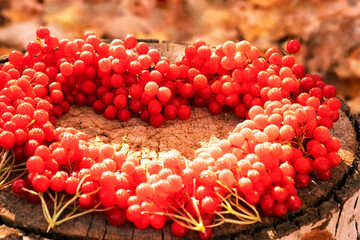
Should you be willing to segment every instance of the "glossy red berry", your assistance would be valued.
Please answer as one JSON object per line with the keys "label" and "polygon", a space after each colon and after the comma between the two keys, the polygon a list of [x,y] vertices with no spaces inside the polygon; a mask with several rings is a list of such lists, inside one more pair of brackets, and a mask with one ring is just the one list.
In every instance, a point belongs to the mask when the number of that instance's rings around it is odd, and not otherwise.
{"label": "glossy red berry", "polygon": [[290,40],[287,44],[287,50],[289,53],[296,54],[300,49],[300,42],[297,40]]}

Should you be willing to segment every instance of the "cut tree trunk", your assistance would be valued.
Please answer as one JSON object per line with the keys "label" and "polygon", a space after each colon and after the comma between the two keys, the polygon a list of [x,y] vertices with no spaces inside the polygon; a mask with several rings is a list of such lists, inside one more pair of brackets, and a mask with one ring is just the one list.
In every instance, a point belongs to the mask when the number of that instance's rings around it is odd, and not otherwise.
{"label": "cut tree trunk", "polygon": [[[252,225],[244,226],[225,224],[213,229],[213,237],[219,239],[344,239],[351,240],[360,238],[360,232],[358,228],[360,221],[360,204],[358,200],[360,193],[360,178],[358,165],[359,153],[358,144],[360,137],[359,127],[360,123],[358,117],[350,114],[347,105],[343,102],[339,121],[335,123],[330,135],[340,138],[342,146],[340,152],[342,163],[334,170],[332,179],[328,181],[317,181],[314,176],[309,186],[303,189],[297,189],[302,200],[302,206],[299,211],[289,213],[282,217],[262,217],[262,222]],[[107,120],[101,115],[95,114],[90,107],[83,107],[73,106],[69,112],[58,120],[58,126],[67,127],[73,127],[88,134],[91,142],[97,145],[108,143],[113,144],[117,150],[121,149],[136,157],[151,159],[156,158],[165,151],[172,149],[177,149],[189,159],[193,157],[195,150],[204,145],[211,145],[219,139],[225,138],[241,120],[229,111],[213,117],[206,108],[193,108],[191,119],[184,121],[179,120],[167,121],[161,128],[154,128],[143,122],[138,118],[132,118],[127,122],[123,123],[116,120]],[[47,224],[42,214],[41,206],[29,204],[24,197],[17,197],[8,189],[0,192],[0,222],[10,227],[21,229],[20,234],[37,234],[37,236],[58,239],[160,239],[168,240],[175,239],[170,232],[169,224],[161,230],[155,230],[150,227],[144,230],[139,230],[129,223],[119,227],[114,227],[109,224],[103,214],[97,213],[86,215],[67,222],[47,232]],[[172,42],[159,42],[155,40],[148,43],[151,48],[159,49],[161,54],[169,58],[172,63],[180,60],[186,45]],[[186,238],[197,238],[197,233],[190,231]]]}

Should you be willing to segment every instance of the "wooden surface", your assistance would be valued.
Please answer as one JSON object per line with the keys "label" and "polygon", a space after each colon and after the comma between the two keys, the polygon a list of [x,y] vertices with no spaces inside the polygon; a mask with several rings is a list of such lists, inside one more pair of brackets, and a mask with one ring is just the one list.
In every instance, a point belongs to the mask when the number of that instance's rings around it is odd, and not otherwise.
{"label": "wooden surface", "polygon": [[[360,234],[358,229],[360,208],[357,202],[360,194],[360,181],[358,165],[358,145],[359,123],[357,117],[350,114],[344,103],[340,114],[340,118],[331,131],[331,135],[340,138],[342,145],[340,152],[343,161],[334,172],[333,178],[329,181],[312,181],[307,188],[299,190],[299,195],[302,199],[303,205],[299,211],[289,213],[282,218],[262,218],[262,223],[248,226],[228,225],[223,225],[213,230],[213,237],[219,239],[316,239],[356,239]],[[73,106],[70,112],[59,119],[58,126],[74,127],[87,133],[92,141],[96,144],[112,142],[117,149],[125,148],[132,154],[151,158],[164,151],[175,148],[191,159],[193,152],[203,144],[208,144],[219,138],[224,138],[235,127],[239,120],[232,112],[226,112],[218,116],[213,116],[209,114],[206,108],[193,108],[192,118],[184,122],[180,120],[168,121],[161,128],[154,128],[136,118],[124,123],[106,120],[102,115],[97,115],[88,107],[81,107]],[[21,229],[24,234],[34,233],[41,237],[64,239],[160,239],[168,240],[175,239],[171,234],[168,226],[161,230],[152,229],[138,230],[132,224],[128,223],[120,227],[114,227],[107,223],[106,217],[99,213],[83,216],[46,232],[47,225],[43,217],[40,205],[30,205],[24,198],[16,196],[8,190],[0,192],[0,224],[4,223],[8,226]],[[183,52],[185,45],[174,43],[155,43],[149,43],[151,48],[159,49],[162,55],[167,56],[172,63],[178,60]],[[197,238],[196,232],[190,232],[185,238]]]}

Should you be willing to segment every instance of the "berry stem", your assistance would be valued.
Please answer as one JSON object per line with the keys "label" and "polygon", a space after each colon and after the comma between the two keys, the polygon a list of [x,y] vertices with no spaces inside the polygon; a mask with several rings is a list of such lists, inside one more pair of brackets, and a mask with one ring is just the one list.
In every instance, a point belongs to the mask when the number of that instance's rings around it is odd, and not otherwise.
{"label": "berry stem", "polygon": [[255,220],[253,221],[245,220],[239,220],[227,218],[224,217],[223,214],[229,214],[226,211],[224,212],[215,212],[216,215],[220,217],[221,221],[220,219],[219,223],[213,224],[206,227],[215,227],[220,225],[226,222],[229,223],[231,223],[239,225],[246,225],[253,224],[259,221]]}
{"label": "berry stem", "polygon": [[25,127],[28,128],[36,122],[37,121],[33,120]]}
{"label": "berry stem", "polygon": [[[48,190],[47,193],[49,197],[53,202],[54,206],[52,217],[51,216],[44,197],[44,193],[39,193],[35,191],[24,188],[22,189],[25,191],[38,196],[40,198],[44,217],[48,223],[48,227],[47,231],[55,227],[60,225],[65,222],[70,220],[81,216],[91,212],[100,211],[106,211],[112,208],[100,209],[97,208],[100,207],[101,203],[97,204],[96,206],[91,209],[75,214],[79,210],[79,206],[76,205],[76,200],[80,197],[81,193],[80,188],[85,179],[89,176],[85,175],[81,180],[77,188],[76,194],[69,200],[64,203],[65,194],[61,194],[60,198],[58,192],[55,192],[54,197]],[[74,207],[72,209],[63,219],[59,220],[59,218],[64,211],[69,208],[70,204],[74,204]],[[98,189],[93,192],[100,191]]]}
{"label": "berry stem", "polygon": [[42,47],[43,45],[43,44],[40,38],[37,36],[37,38],[36,36],[37,40]]}
{"label": "berry stem", "polygon": [[9,169],[12,171],[10,172],[15,172],[24,171],[27,169],[25,168],[14,169],[17,165],[12,166],[14,167],[9,166],[11,167],[6,167],[0,170],[0,173],[4,171],[7,171]]}
{"label": "berry stem", "polygon": [[[26,169],[22,168],[16,169],[17,167],[22,166],[27,163],[23,163],[16,165],[15,164],[15,158],[13,153],[11,149],[6,149],[3,148],[0,154],[1,158],[0,165],[0,174],[1,172],[0,179],[0,190],[8,187],[17,179],[21,177],[26,173]],[[17,172],[21,171],[23,172],[17,176],[13,179],[9,181],[8,180],[12,172]]]}
{"label": "berry stem", "polygon": [[[52,222],[52,218],[51,217],[45,200],[43,196],[43,193],[39,193],[35,191],[29,189],[23,188],[22,190],[26,192],[28,192],[39,197],[41,202],[43,214],[45,218],[45,220],[49,223],[49,227],[50,227],[50,223]],[[49,231],[49,228],[48,229],[47,231]]]}
{"label": "berry stem", "polygon": [[[170,204],[169,207],[176,213],[158,212],[150,212],[144,211],[144,213],[154,214],[161,215],[168,217],[175,221],[184,227],[195,231],[203,232],[205,231],[205,227],[199,210],[196,203],[196,199],[193,197],[189,197],[186,193],[186,195],[189,199],[189,204],[192,204],[197,216],[196,216],[198,220],[195,219],[186,209],[183,205],[177,202],[175,203],[179,206],[175,207]],[[186,223],[188,224],[184,224],[184,222]]]}
{"label": "berry stem", "polygon": [[80,181],[77,187],[76,194],[68,201],[62,206],[54,217],[53,219],[54,223],[54,226],[51,227],[55,227],[56,226],[55,224],[57,220],[65,209],[69,207],[68,206],[78,199],[80,196],[81,195],[80,188],[82,184],[89,175],[85,175]]}
{"label": "berry stem", "polygon": [[4,167],[8,162],[10,159],[9,160],[8,155],[10,150],[6,150],[2,149],[1,154],[2,158],[1,159],[0,165],[0,169],[3,169],[3,165]]}
{"label": "berry stem", "polygon": [[[239,196],[236,189],[232,190],[226,186],[224,185],[219,181],[217,181],[217,183],[228,191],[228,195],[224,198],[222,195],[217,192],[215,193],[222,201],[222,206],[227,210],[219,213],[224,214],[232,214],[239,218],[240,220],[249,221],[259,222],[262,220],[261,219],[258,212],[255,207],[247,202],[246,200]],[[254,212],[252,213],[249,211],[244,207],[243,207],[241,203],[245,204]],[[239,211],[234,210],[233,206],[234,207]],[[231,199],[235,197],[235,201]]]}
{"label": "berry stem", "polygon": [[[223,201],[221,205],[227,210],[222,212],[222,213],[227,214],[231,214],[235,216],[240,219],[244,219],[252,221],[256,221],[257,218],[256,215],[254,215],[250,213],[243,208],[239,206],[235,206],[240,212],[236,212],[232,206],[236,205],[231,201],[229,201],[227,200],[219,194],[217,192],[217,196]],[[241,212],[245,212],[245,214],[241,213]]]}
{"label": "berry stem", "polygon": [[77,214],[71,215],[74,213],[78,210],[78,207],[73,210],[72,214],[69,213],[66,218],[63,219],[57,222],[56,226],[60,225],[65,222],[70,220],[81,216],[92,212],[101,212],[106,211],[112,209],[112,207],[104,209],[98,209],[98,207],[102,204],[100,203],[93,207],[93,208],[82,212]]}
{"label": "berry stem", "polygon": [[[186,210],[184,206],[180,205],[179,204],[181,211],[182,209],[183,213],[178,210],[178,209],[171,206],[172,209],[180,215],[174,215],[174,218],[177,218],[186,222],[188,222],[193,225],[192,230],[201,231],[203,231],[204,227],[200,213],[196,205],[196,202],[192,202],[190,199],[190,202],[193,206],[196,212],[199,220],[198,221]],[[184,215],[184,212],[187,217],[187,219]]]}
{"label": "berry stem", "polygon": [[297,136],[296,137],[297,143],[299,147],[305,156],[306,152],[307,153],[303,145],[303,140]]}

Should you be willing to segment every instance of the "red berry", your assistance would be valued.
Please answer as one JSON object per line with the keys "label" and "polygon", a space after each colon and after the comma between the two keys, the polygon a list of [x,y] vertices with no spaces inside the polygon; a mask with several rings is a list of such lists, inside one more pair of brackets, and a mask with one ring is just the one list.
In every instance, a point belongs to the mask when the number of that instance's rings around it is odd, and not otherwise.
{"label": "red berry", "polygon": [[156,229],[160,229],[163,228],[166,222],[166,220],[165,216],[153,214],[153,215],[150,216],[150,223],[152,227]]}
{"label": "red berry", "polygon": [[261,208],[266,211],[267,211],[271,210],[274,206],[275,205],[275,201],[273,197],[270,195],[264,195],[261,199],[260,204]]}
{"label": "red berry", "polygon": [[325,97],[326,98],[328,99],[336,97],[337,92],[336,88],[332,85],[326,85],[323,89],[323,93]]}
{"label": "red berry", "polygon": [[13,133],[8,131],[2,131],[0,134],[0,145],[1,147],[9,149],[13,147],[15,143],[15,137]]}
{"label": "red berry", "polygon": [[131,35],[127,35],[124,40],[124,44],[125,48],[130,49],[132,49],[136,47],[137,43],[137,39],[135,37]]}
{"label": "red berry", "polygon": [[332,111],[336,111],[340,109],[341,105],[341,101],[337,98],[330,98],[329,100],[328,98],[327,104],[330,108]]}
{"label": "red berry", "polygon": [[117,208],[115,208],[110,210],[106,213],[106,214],[108,218],[109,223],[114,226],[118,227],[124,224],[126,220],[126,215],[124,210],[121,210]]}
{"label": "red berry", "polygon": [[127,109],[120,109],[117,113],[117,117],[120,121],[125,122],[129,120],[131,116],[130,110],[129,112]]}
{"label": "red berry", "polygon": [[296,211],[301,207],[301,199],[297,196],[290,196],[287,201],[286,204],[286,205],[289,210]]}
{"label": "red berry", "polygon": [[12,184],[12,191],[17,195],[24,195],[25,193],[26,192],[22,189],[26,187],[26,182],[25,180],[20,178],[21,179],[16,179]]}
{"label": "red berry", "polygon": [[308,174],[306,173],[298,173],[295,177],[296,186],[301,187],[299,188],[303,188],[307,186],[310,182],[310,178]]}
{"label": "red berry", "polygon": [[177,116],[177,111],[178,111],[176,107],[177,106],[171,105],[167,105],[164,109],[164,114],[166,119],[171,120],[175,119]]}
{"label": "red berry", "polygon": [[182,120],[186,120],[190,118],[191,114],[191,108],[189,106],[185,105],[180,105],[177,109],[177,114],[178,118]]}
{"label": "red berry", "polygon": [[287,44],[287,51],[290,53],[295,54],[300,50],[300,46],[301,46],[299,41],[297,40],[290,40]]}
{"label": "red berry", "polygon": [[32,183],[32,185],[35,191],[40,192],[44,192],[48,190],[49,186],[49,181],[47,177],[43,175],[37,175],[33,178]]}
{"label": "red berry", "polygon": [[210,239],[212,235],[212,228],[208,227],[207,228],[206,226],[205,231],[198,232],[200,233],[198,235],[200,239]]}
{"label": "red berry", "polygon": [[49,36],[50,32],[48,28],[46,27],[39,27],[36,32],[36,34],[39,38],[44,39]]}
{"label": "red berry", "polygon": [[27,170],[31,173],[39,173],[43,171],[44,169],[44,162],[42,158],[38,156],[32,156],[27,160],[26,165]]}
{"label": "red berry", "polygon": [[323,173],[330,169],[331,168],[330,161],[325,157],[317,157],[319,158],[315,158],[315,160],[313,162],[313,166],[314,170],[318,172]]}
{"label": "red berry", "polygon": [[65,178],[60,174],[58,173],[51,177],[50,182],[50,189],[57,192],[61,192],[65,187]]}
{"label": "red berry", "polygon": [[274,215],[278,217],[285,215],[287,213],[288,209],[285,203],[275,203],[274,208],[272,210]]}
{"label": "red berry", "polygon": [[116,117],[117,113],[117,108],[113,105],[109,105],[105,110],[104,114],[105,118],[109,119],[110,120],[114,119]]}
{"label": "red berry", "polygon": [[75,194],[79,184],[80,180],[78,178],[74,177],[70,176],[72,177],[68,177],[65,181],[65,191],[69,194]]}
{"label": "red berry", "polygon": [[179,237],[183,237],[187,234],[188,230],[184,225],[186,224],[182,222],[181,223],[183,224],[180,224],[180,223],[176,221],[171,224],[171,231],[174,236]]}
{"label": "red berry", "polygon": [[278,202],[282,202],[286,201],[287,197],[288,199],[288,194],[286,189],[281,187],[275,187],[272,192],[272,197]]}
{"label": "red berry", "polygon": [[159,114],[152,115],[150,118],[150,124],[154,127],[159,127],[164,124],[165,119],[163,115],[159,113]]}

